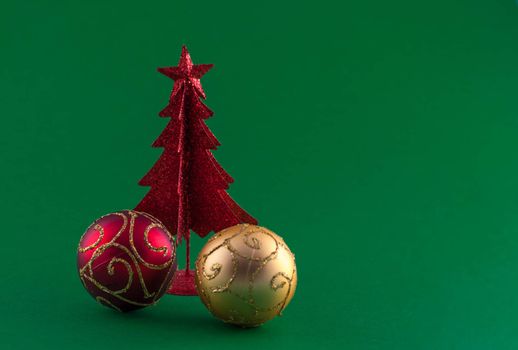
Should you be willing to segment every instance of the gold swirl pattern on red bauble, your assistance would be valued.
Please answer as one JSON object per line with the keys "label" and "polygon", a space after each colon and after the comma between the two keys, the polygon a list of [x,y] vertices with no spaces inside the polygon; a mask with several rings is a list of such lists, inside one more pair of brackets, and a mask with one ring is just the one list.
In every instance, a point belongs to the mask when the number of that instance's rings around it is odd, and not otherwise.
{"label": "gold swirl pattern on red bauble", "polygon": [[[176,254],[173,237],[163,225],[155,218],[145,213],[129,210],[105,215],[94,222],[80,239],[78,250],[79,254],[94,250],[92,256],[79,270],[79,277],[86,288],[86,280],[103,292],[118,300],[135,306],[142,307],[154,304],[167,287],[166,283],[170,281],[165,277],[170,273],[164,274],[164,280],[156,291],[149,291],[143,276],[141,265],[153,270],[161,270],[173,268],[172,264],[175,260]],[[166,246],[156,247],[151,244],[148,237],[150,231],[157,227],[166,233],[171,245],[171,258],[162,264],[158,265],[145,261],[134,242],[135,228],[135,220],[140,215],[146,217],[150,222],[143,233],[144,247],[154,252],[162,252],[165,257],[170,249]],[[114,276],[116,263],[122,265],[127,272],[127,282],[123,288],[114,290],[102,284],[95,276],[96,269],[95,264],[109,248],[119,249],[120,253],[110,259],[108,263],[101,261],[97,265],[101,268],[106,267],[106,271],[110,276]],[[109,215],[116,215],[122,219],[122,223],[116,234],[108,242],[101,244],[106,235],[105,228],[98,223]],[[131,287],[135,281],[135,276],[143,293],[144,301],[131,300],[124,295]],[[87,246],[83,246],[83,240],[92,227],[99,235],[94,243]],[[116,310],[123,311],[112,302],[103,296],[94,296],[97,301]],[[123,235],[128,235],[129,247],[119,242]]]}
{"label": "gold swirl pattern on red bauble", "polygon": [[226,322],[246,327],[259,325],[280,314],[293,297],[297,282],[297,276],[294,256],[282,238],[266,228],[247,224],[241,224],[226,229],[213,236],[207,243],[200,253],[196,262],[196,281],[198,292],[204,304],[215,316]]}

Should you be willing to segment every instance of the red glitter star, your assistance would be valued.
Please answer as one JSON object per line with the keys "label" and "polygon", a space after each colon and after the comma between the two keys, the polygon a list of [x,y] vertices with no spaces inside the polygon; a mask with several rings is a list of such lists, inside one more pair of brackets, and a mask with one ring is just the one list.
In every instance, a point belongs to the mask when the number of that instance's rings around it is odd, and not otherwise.
{"label": "red glitter star", "polygon": [[170,67],[158,68],[158,71],[163,74],[174,80],[176,83],[171,95],[173,97],[183,86],[186,82],[192,84],[192,85],[204,100],[206,97],[200,82],[201,77],[210,70],[214,66],[211,64],[202,64],[194,65],[192,61],[189,53],[186,47],[183,45],[181,56],[177,67]]}

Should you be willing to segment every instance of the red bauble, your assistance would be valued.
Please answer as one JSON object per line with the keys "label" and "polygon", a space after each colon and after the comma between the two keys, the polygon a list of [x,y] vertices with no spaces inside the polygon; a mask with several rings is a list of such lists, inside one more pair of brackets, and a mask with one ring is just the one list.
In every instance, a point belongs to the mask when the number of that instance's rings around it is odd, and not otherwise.
{"label": "red bauble", "polygon": [[126,210],[105,215],[94,222],[87,230],[79,242],[77,261],[80,279],[87,290],[97,301],[106,306],[125,312],[154,304],[167,290],[176,270],[176,255],[174,239],[160,221],[148,214],[141,212]]}

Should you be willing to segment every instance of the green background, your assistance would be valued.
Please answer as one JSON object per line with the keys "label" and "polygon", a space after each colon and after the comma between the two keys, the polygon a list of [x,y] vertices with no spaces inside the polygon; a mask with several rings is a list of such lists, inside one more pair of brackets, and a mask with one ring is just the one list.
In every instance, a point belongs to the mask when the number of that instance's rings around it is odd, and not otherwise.
{"label": "green background", "polygon": [[[514,349],[518,348],[518,6],[513,0],[355,1],[282,2],[156,1],[2,1],[0,8],[0,210],[2,217],[0,253],[0,349],[72,348],[77,349],[293,349],[319,348],[366,349]],[[78,240],[88,225],[102,214],[135,206],[148,189],[136,185],[161,153],[149,146],[167,123],[156,115],[166,105],[173,82],[156,72],[156,67],[176,65],[182,44],[187,44],[195,63],[214,63],[216,67],[202,79],[209,105],[216,114],[207,124],[223,144],[214,155],[236,180],[229,193],[264,225],[283,236],[297,256],[300,286],[283,316],[257,329],[239,330],[213,319],[197,298],[166,296],[157,306],[130,314],[119,314],[95,304],[82,287],[76,272],[75,257]],[[203,243],[197,238],[195,250]]]}

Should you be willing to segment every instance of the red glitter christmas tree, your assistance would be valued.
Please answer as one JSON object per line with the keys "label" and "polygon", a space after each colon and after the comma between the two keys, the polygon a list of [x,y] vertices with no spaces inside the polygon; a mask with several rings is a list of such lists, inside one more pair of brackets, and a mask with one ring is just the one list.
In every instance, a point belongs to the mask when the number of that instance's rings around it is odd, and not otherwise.
{"label": "red glitter christmas tree", "polygon": [[194,273],[190,268],[190,230],[204,238],[210,231],[217,231],[241,223],[257,224],[256,220],[243,210],[229,195],[226,191],[233,180],[217,162],[211,152],[220,145],[217,139],[205,124],[204,119],[211,117],[214,113],[200,100],[206,98],[199,79],[213,66],[208,64],[193,65],[189,53],[184,45],[178,65],[174,67],[158,68],[159,72],[169,77],[175,81],[168,105],[160,112],[159,116],[171,118],[165,129],[151,146],[165,148],[160,158],[138,184],[150,187],[150,191],[134,209],[148,213],[159,219],[177,238],[178,245],[185,239],[186,251],[186,269],[177,272],[168,293],[182,295],[197,295],[194,280]]}

